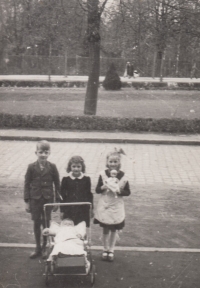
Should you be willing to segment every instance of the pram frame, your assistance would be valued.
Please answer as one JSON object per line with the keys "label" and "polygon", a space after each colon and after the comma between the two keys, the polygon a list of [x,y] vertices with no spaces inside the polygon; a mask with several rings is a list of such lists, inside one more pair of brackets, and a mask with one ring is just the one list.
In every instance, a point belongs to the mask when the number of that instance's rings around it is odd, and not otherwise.
{"label": "pram frame", "polygon": [[[87,238],[88,243],[87,248],[89,250],[87,250],[90,260],[89,258],[90,264],[90,271],[89,269],[88,273],[74,273],[62,274],[64,273],[59,274],[51,273],[53,272],[52,269],[49,269],[49,261],[45,261],[45,282],[47,286],[49,283],[49,277],[50,275],[55,276],[80,276],[86,276],[90,275],[90,279],[91,285],[93,285],[95,280],[95,266],[93,263],[91,252],[91,225],[89,225],[88,234],[87,233],[88,240]],[[58,206],[56,207],[65,206],[80,206],[85,205],[89,206],[89,215],[91,215],[91,211],[92,205],[90,202],[73,202],[69,203],[50,203],[43,205],[45,223],[45,227],[47,227],[47,221],[46,208],[49,207],[53,207]],[[51,236],[47,236],[48,238],[49,244],[51,244],[50,237],[53,237]],[[51,263],[50,263],[51,265],[53,264]]]}

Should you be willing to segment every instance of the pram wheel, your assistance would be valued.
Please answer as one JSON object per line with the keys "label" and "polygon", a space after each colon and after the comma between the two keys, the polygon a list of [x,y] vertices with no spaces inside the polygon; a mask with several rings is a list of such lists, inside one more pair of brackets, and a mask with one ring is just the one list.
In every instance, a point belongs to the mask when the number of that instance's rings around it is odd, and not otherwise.
{"label": "pram wheel", "polygon": [[91,286],[93,286],[95,282],[95,266],[96,265],[92,264],[90,272],[90,280]]}
{"label": "pram wheel", "polygon": [[49,284],[49,264],[46,260],[45,267],[45,283],[47,287]]}

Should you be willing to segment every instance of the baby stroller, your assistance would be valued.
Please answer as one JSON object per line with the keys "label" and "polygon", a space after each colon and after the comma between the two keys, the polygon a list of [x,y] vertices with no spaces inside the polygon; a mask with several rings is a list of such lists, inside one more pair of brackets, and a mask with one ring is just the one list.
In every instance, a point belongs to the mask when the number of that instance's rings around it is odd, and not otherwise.
{"label": "baby stroller", "polygon": [[[57,256],[50,256],[54,253],[52,252],[55,246],[54,236],[48,236],[49,247],[48,245],[49,258],[45,262],[45,284],[48,285],[51,277],[62,275],[79,275],[86,276],[89,280],[92,287],[95,281],[95,266],[93,263],[91,249],[91,227],[89,227],[87,236],[85,227],[85,235],[82,241],[83,241],[81,246],[83,250],[83,253],[76,249],[74,255],[72,255],[71,250],[69,254],[58,253]],[[60,203],[44,204],[44,213],[46,225],[47,228],[46,213],[46,208],[49,206],[68,206],[85,205],[89,205],[89,214],[91,211],[91,203],[87,202],[79,202],[75,203]]]}

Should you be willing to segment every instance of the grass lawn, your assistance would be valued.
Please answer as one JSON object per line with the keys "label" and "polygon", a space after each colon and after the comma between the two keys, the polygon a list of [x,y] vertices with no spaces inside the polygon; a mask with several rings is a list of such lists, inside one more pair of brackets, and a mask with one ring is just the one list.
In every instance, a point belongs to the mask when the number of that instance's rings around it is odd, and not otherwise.
{"label": "grass lawn", "polygon": [[[124,117],[159,118],[179,118],[190,119],[199,118],[200,114],[200,95],[199,91],[195,91],[143,90],[136,90],[132,88],[125,88],[120,91],[106,91],[100,87],[99,92],[97,110],[97,116]],[[37,115],[73,115],[78,116],[83,115],[85,91],[85,88],[75,88],[69,89],[65,88],[61,89],[57,88],[0,88],[0,113],[22,114]]]}

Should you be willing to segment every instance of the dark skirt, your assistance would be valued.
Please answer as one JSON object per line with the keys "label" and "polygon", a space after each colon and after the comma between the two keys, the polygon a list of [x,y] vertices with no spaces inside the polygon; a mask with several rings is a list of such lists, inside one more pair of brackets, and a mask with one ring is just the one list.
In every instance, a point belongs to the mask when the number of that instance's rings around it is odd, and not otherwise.
{"label": "dark skirt", "polygon": [[66,207],[62,207],[62,211],[60,212],[64,212],[64,219],[68,218],[72,220],[73,220],[75,226],[76,225],[80,223],[80,222],[85,221],[87,227],[90,227],[90,219],[89,208],[85,206],[64,206]]}
{"label": "dark skirt", "polygon": [[109,228],[111,230],[122,230],[124,228],[125,224],[125,220],[118,224],[110,224],[112,225],[106,224],[101,222],[95,218],[94,219],[94,224],[98,224],[102,227],[105,228]]}

